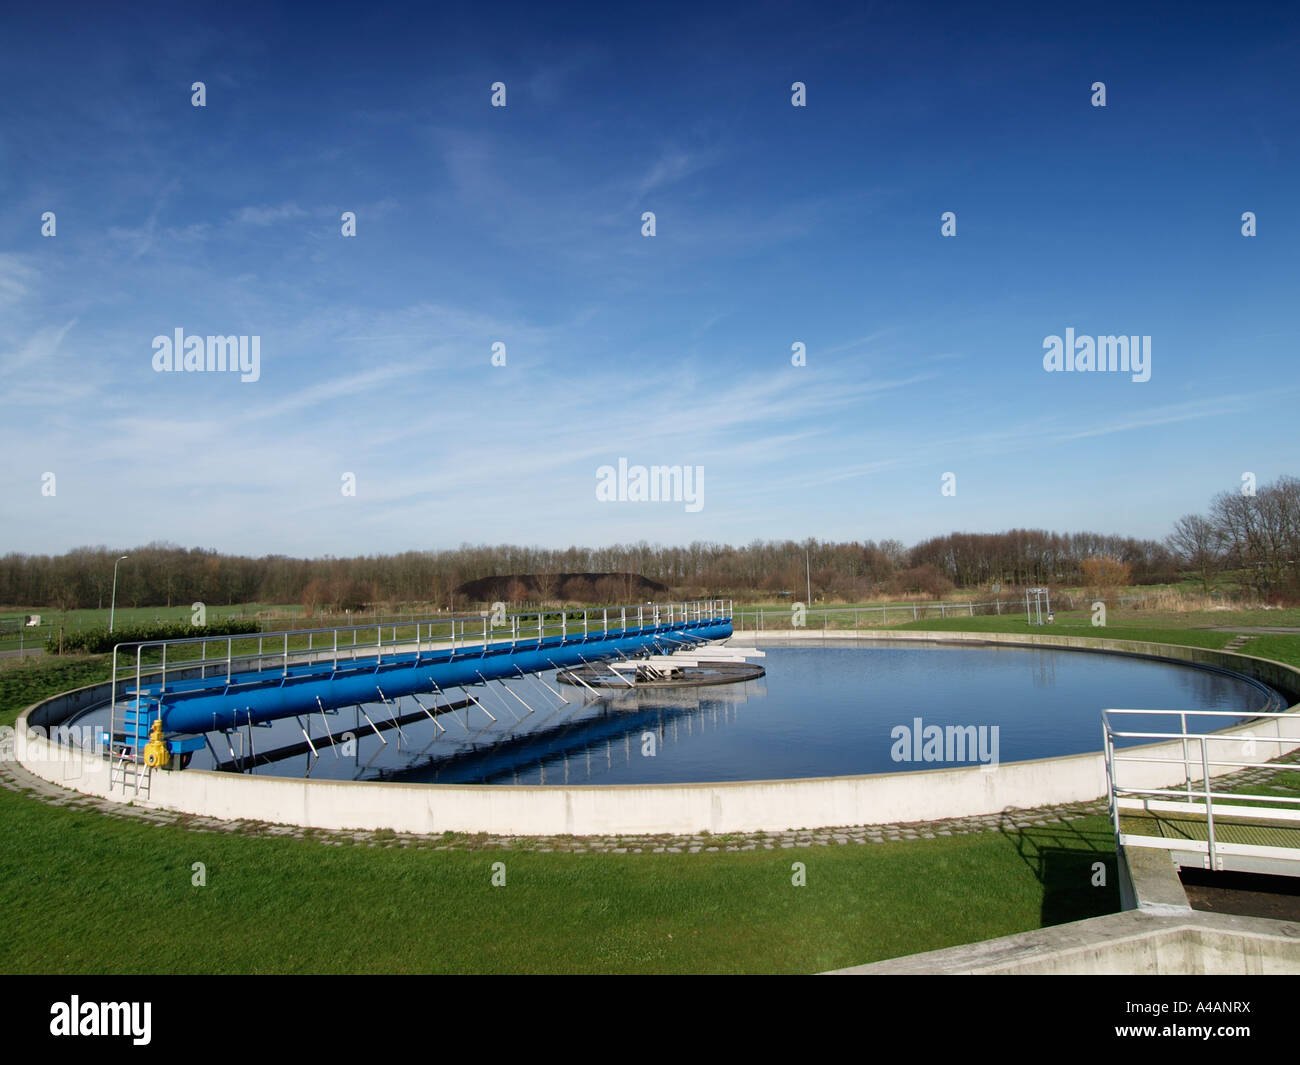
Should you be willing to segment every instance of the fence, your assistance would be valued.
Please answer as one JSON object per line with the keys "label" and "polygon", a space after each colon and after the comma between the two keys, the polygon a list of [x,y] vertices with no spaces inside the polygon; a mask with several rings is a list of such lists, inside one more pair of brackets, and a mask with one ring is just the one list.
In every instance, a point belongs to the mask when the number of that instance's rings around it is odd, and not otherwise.
{"label": "fence", "polygon": [[[1250,730],[1224,735],[1191,731],[1191,720],[1224,718],[1225,711],[1149,709],[1107,709],[1102,713],[1111,822],[1118,844],[1192,852],[1202,856],[1207,869],[1250,868],[1250,858],[1300,863],[1300,799],[1294,786],[1300,781],[1300,763],[1273,760],[1300,747],[1300,717],[1285,711],[1256,712],[1250,716]],[[1217,788],[1213,778],[1237,771],[1266,769],[1290,780],[1273,782],[1274,793]],[[1117,747],[1116,741],[1174,741],[1174,750]],[[1141,723],[1143,718],[1156,721],[1156,726]]]}
{"label": "fence", "polygon": [[[926,619],[984,615],[1024,616],[1024,601],[1022,597],[983,602],[920,602],[808,608],[804,627],[823,629],[881,627]],[[210,609],[208,616],[213,622],[230,618],[258,620],[264,633],[302,632],[308,630],[328,631],[340,627],[386,625],[411,626],[418,620],[463,618],[463,613],[416,612],[391,614],[326,614],[307,618],[291,616],[270,617],[248,614],[239,609]],[[40,627],[24,628],[10,621],[0,626],[0,655],[17,654],[20,648],[27,654],[40,654],[47,636],[57,636],[60,627],[71,629],[65,621],[44,618]],[[788,607],[750,607],[736,609],[735,629],[793,629],[793,604]],[[1095,599],[1061,593],[1055,601],[1058,612],[1088,609]],[[563,613],[562,608],[526,604],[521,607],[512,603],[510,613]],[[1128,596],[1103,600],[1109,605],[1146,601],[1147,596]],[[471,617],[490,616],[490,611],[476,611]],[[583,608],[569,608],[569,612],[580,614]],[[603,608],[596,606],[584,608],[593,611]]]}
{"label": "fence", "polygon": [[[807,608],[801,615],[796,612],[800,604],[792,604],[788,607],[763,607],[737,608],[734,614],[734,626],[737,631],[805,628],[816,629],[848,629],[885,627],[914,621],[983,615],[1005,615],[1024,618],[1025,602],[1022,597],[977,603],[973,601],[963,602],[898,603],[840,607]],[[1146,596],[1130,596],[1101,600],[1062,594],[1058,600],[1060,612],[1090,609],[1092,604],[1099,601],[1120,606],[1145,601]]]}

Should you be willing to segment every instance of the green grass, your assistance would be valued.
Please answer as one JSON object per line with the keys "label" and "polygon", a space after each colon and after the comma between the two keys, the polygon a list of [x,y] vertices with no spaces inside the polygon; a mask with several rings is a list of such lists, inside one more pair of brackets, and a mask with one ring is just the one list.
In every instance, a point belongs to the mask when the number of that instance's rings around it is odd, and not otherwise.
{"label": "green grass", "polygon": [[[108,818],[89,811],[61,808],[0,790],[0,883],[5,884],[6,936],[0,938],[0,971],[17,973],[208,972],[599,972],[603,973],[810,972],[964,943],[1113,911],[1117,908],[1112,836],[1103,816],[1029,829],[876,844],[676,855],[543,854],[502,848],[474,849],[468,839],[447,852],[384,841],[371,846],[196,831]],[[925,621],[905,628],[1064,634],[1222,647],[1233,635],[1175,626],[1173,617],[1131,612],[1122,626],[1092,627],[1085,613],[1032,631],[1021,619],[997,616]],[[0,670],[0,725],[38,698],[103,678],[108,659],[99,657],[5,664]],[[1265,635],[1245,645],[1247,652],[1300,665],[1300,637]],[[791,886],[791,863],[806,864],[807,887]],[[1106,864],[1108,887],[1091,887],[1095,861]],[[507,886],[492,887],[492,864],[505,862]],[[206,864],[207,886],[191,885],[193,862]]]}
{"label": "green grass", "polygon": [[915,630],[987,632],[1081,637],[1166,643],[1220,649],[1233,639],[1234,633],[1169,627],[1168,619],[1145,625],[1133,614],[1124,614],[1122,625],[1092,626],[1089,614],[1064,615],[1058,614],[1053,625],[1029,626],[1023,617],[964,617],[904,623],[896,628]]}
{"label": "green grass", "polygon": [[[27,648],[43,646],[46,636],[57,633],[61,626],[67,633],[82,628],[107,627],[110,615],[109,608],[60,611],[49,608],[15,606],[0,610],[0,651],[17,650],[20,645],[20,634],[14,626],[20,626],[25,615],[36,614],[41,617],[41,626],[21,631],[21,644]],[[179,604],[175,606],[126,607],[119,602],[113,615],[114,627],[137,623],[151,623],[157,618],[162,621],[190,621],[192,617],[191,604]],[[255,617],[259,611],[272,611],[294,617],[300,616],[302,608],[295,606],[278,606],[252,603],[230,605],[207,604],[207,615],[214,620],[231,616]]]}
{"label": "green grass", "polygon": [[[5,886],[7,936],[0,938],[0,971],[30,973],[199,972],[811,972],[1002,935],[1116,910],[1113,842],[1103,817],[1020,830],[890,843],[688,855],[586,855],[472,848],[472,840],[453,840],[460,849],[404,848],[386,840],[372,846],[206,832],[108,818],[86,810],[61,809],[6,790],[0,792],[0,880]],[[1233,635],[1176,626],[1171,618],[1131,612],[1120,626],[1093,629],[1085,613],[1040,630],[1012,617],[934,619],[905,628],[1068,634],[1222,647]],[[4,662],[0,669],[0,724],[11,723],[18,710],[47,695],[106,677],[107,657]],[[1300,636],[1259,636],[1245,650],[1300,665]],[[1109,887],[1091,887],[1093,862],[1106,863]],[[791,862],[806,863],[807,887],[791,886]],[[505,862],[507,886],[492,887],[492,863]],[[206,864],[207,886],[191,885],[193,862]]]}
{"label": "green grass", "polygon": [[[1176,614],[1145,615],[1140,612],[1127,612],[1122,615],[1123,624],[1093,627],[1087,615],[1058,615],[1052,625],[1029,626],[1023,618],[993,617],[970,617],[910,623],[896,627],[902,629],[1012,633],[1084,637],[1161,643],[1221,649],[1235,638],[1236,632],[1173,626]],[[1300,635],[1276,634],[1258,634],[1238,648],[1241,653],[1270,659],[1300,667]],[[1223,623],[1225,627],[1242,623],[1236,615]],[[1252,612],[1239,612],[1249,616]]]}
{"label": "green grass", "polygon": [[17,713],[31,704],[49,696],[109,679],[109,656],[95,656],[55,657],[50,659],[14,658],[0,660],[0,725],[12,725]]}
{"label": "green grass", "polygon": [[[53,808],[8,793],[0,794],[0,881],[6,885],[7,934],[0,942],[0,970],[11,972],[236,972],[606,972],[610,973],[813,972],[1040,927],[1046,906],[1057,921],[1115,910],[1113,847],[1105,819],[1095,817],[1050,829],[857,846],[696,855],[608,855],[325,845],[309,840],[250,838],[117,821],[89,812]],[[1093,861],[1105,861],[1111,888],[1090,888]],[[793,887],[791,865],[806,865],[807,887]],[[506,886],[491,886],[494,862],[505,863]],[[207,886],[192,886],[194,862],[206,865]]]}

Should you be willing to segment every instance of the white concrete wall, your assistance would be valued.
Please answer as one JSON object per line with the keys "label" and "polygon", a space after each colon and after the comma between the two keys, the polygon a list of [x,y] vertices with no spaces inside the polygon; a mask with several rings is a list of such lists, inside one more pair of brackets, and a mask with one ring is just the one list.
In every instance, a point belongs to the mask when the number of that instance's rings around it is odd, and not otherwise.
{"label": "white concrete wall", "polygon": [[[322,829],[389,829],[415,833],[480,832],[504,835],[718,833],[931,820],[996,813],[1008,809],[1094,800],[1106,794],[1104,757],[1099,753],[1001,764],[994,770],[968,767],[858,776],[710,784],[589,786],[568,787],[406,784],[276,778],[193,770],[153,773],[148,798],[126,797],[141,803],[198,815],[302,825]],[[108,774],[102,761],[93,766],[65,758],[45,739],[20,744],[19,759],[34,773],[68,787],[98,795],[108,795]],[[1233,760],[1263,762],[1279,753],[1275,745],[1259,744],[1252,757],[1235,736],[1250,730],[1258,737],[1278,725],[1241,725],[1218,734],[1232,749]],[[1181,761],[1177,765],[1136,767],[1123,781],[1135,786],[1177,786],[1184,780]],[[1180,740],[1142,749],[1160,757],[1182,757]],[[1300,672],[1270,661],[1267,665],[1293,675],[1300,688]],[[1246,673],[1251,667],[1240,656],[1235,663]],[[18,719],[24,729],[32,707]],[[1237,656],[1211,652],[1225,662]]]}

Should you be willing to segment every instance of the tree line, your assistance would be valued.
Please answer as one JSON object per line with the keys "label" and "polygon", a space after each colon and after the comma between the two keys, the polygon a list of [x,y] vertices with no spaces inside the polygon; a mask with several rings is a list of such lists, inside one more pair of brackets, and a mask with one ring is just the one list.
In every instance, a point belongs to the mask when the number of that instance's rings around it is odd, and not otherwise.
{"label": "tree line", "polygon": [[1239,571],[1243,580],[1262,596],[1277,594],[1290,598],[1300,593],[1300,574],[1296,573],[1300,554],[1300,480],[1286,475],[1256,490],[1248,474],[1240,490],[1222,492],[1215,496],[1206,515],[1188,514],[1177,520],[1168,541],[1171,548],[1208,591],[1218,575],[1227,570]]}
{"label": "tree line", "polygon": [[742,546],[699,541],[686,545],[616,544],[605,547],[554,549],[513,545],[463,545],[454,549],[340,558],[299,559],[278,555],[253,558],[159,542],[123,550],[87,546],[56,556],[11,553],[0,558],[0,603],[68,610],[109,606],[114,560],[126,553],[118,572],[118,606],[232,605],[246,603],[301,605],[311,610],[360,610],[387,603],[418,603],[454,610],[475,606],[457,589],[482,578],[529,574],[539,579],[507,586],[554,596],[602,597],[612,584],[560,585],[560,574],[638,574],[668,586],[676,597],[780,595],[803,600],[810,584],[813,598],[851,600],[884,594],[936,597],[954,589],[1083,584],[1099,567],[1085,567],[1089,560],[1109,559],[1133,584],[1169,583],[1189,572],[1207,588],[1230,569],[1262,596],[1294,596],[1300,593],[1294,561],[1300,557],[1300,479],[1284,477],[1253,492],[1223,492],[1214,498],[1206,514],[1182,516],[1164,541],[1105,534],[1016,529],[997,533],[950,533],[907,547],[895,539],[840,542],[755,540]]}

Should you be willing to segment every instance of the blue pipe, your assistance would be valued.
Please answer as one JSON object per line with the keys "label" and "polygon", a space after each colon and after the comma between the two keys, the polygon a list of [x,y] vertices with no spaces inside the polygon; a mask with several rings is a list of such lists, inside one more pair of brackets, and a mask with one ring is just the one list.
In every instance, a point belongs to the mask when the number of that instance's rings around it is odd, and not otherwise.
{"label": "blue pipe", "polygon": [[[332,662],[290,667],[288,675],[255,671],[232,675],[229,685],[214,687],[212,678],[169,683],[160,700],[165,733],[196,733],[274,721],[282,718],[376,701],[381,688],[385,697],[435,693],[434,684],[444,690],[489,680],[576,666],[584,662],[640,654],[681,638],[692,642],[724,639],[734,634],[728,620],[681,623],[589,637],[550,637],[538,643],[529,640],[529,650],[507,645],[478,645],[431,652],[396,654],[380,662],[375,658],[358,659],[335,671]],[[152,703],[158,696],[157,686],[142,686],[139,696]]]}

